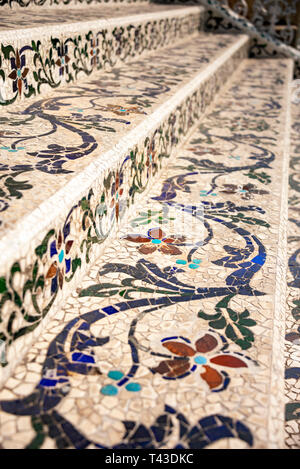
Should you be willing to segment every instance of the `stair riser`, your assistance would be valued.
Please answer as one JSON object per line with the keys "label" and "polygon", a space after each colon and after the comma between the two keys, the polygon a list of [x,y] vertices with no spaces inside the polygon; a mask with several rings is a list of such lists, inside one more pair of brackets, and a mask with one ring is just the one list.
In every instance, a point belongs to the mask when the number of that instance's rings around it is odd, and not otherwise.
{"label": "stair riser", "polygon": [[110,20],[101,20],[82,23],[64,24],[55,27],[22,29],[17,32],[9,30],[0,33],[1,50],[0,55],[0,106],[8,106],[36,95],[43,94],[64,85],[82,80],[100,70],[109,68],[146,54],[171,44],[175,44],[181,40],[198,32],[202,27],[204,12],[203,7],[194,7],[189,9],[144,14]]}
{"label": "stair riser", "polygon": [[[123,138],[118,145],[101,159],[102,163],[95,162],[69,183],[61,194],[57,194],[54,205],[59,212],[48,210],[49,227],[47,231],[43,231],[37,238],[32,239],[30,247],[24,245],[18,252],[14,252],[14,257],[2,270],[1,286],[2,294],[2,339],[6,341],[5,353],[8,364],[2,368],[1,382],[3,383],[15,366],[22,358],[48,322],[58,311],[64,300],[77,285],[89,267],[103,252],[105,248],[118,234],[120,227],[128,215],[130,208],[139,201],[139,194],[149,189],[150,184],[159,177],[159,169],[163,166],[195,122],[201,117],[222,86],[234,72],[238,64],[248,54],[247,38],[243,37],[238,42],[179,91],[162,106],[157,109],[146,123],[135,128],[128,138]],[[62,249],[68,249],[68,241],[73,241],[71,252],[68,260],[69,270],[63,277],[56,269],[56,275],[51,278],[45,278],[55,259],[57,268],[64,262]],[[24,314],[33,318],[30,326],[24,319]],[[59,243],[59,233],[65,234],[65,242]],[[151,152],[155,158],[156,167],[150,159]],[[59,287],[59,276],[63,281],[63,286]],[[54,243],[58,253],[54,254]],[[122,190],[121,198],[116,199]]]}

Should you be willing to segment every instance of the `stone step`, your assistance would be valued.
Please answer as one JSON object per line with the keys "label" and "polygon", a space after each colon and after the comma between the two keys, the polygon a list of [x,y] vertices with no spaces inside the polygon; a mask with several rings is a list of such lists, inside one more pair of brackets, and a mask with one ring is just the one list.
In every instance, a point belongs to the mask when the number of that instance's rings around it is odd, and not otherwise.
{"label": "stone step", "polygon": [[248,38],[244,36],[208,35],[201,33],[197,38],[158,52],[152,56],[96,76],[88,82],[60,88],[46,98],[33,100],[31,105],[16,104],[13,113],[9,110],[1,114],[2,125],[1,146],[1,180],[0,273],[1,313],[0,338],[6,350],[6,360],[1,370],[2,382],[38,337],[47,321],[54,315],[67,295],[75,288],[88,267],[103,251],[117,233],[129,210],[158,177],[161,166],[167,162],[173,151],[207,107],[247,53]]}
{"label": "stone step", "polygon": [[23,362],[19,364],[0,392],[2,444],[4,448],[186,448],[284,448],[284,345],[286,277],[286,238],[290,108],[290,86],[292,78],[292,63],[289,59],[245,60],[241,61],[232,80],[228,82],[215,103],[168,165],[128,213],[128,217],[101,257],[94,261],[88,273],[32,346]]}
{"label": "stone step", "polygon": [[80,11],[80,18],[78,18],[78,10],[39,10],[33,14],[29,11],[10,12],[2,14],[0,26],[0,106],[8,106],[13,109],[17,101],[26,101],[36,95],[43,95],[61,86],[85,80],[100,70],[105,70],[148,54],[169,45],[175,45],[184,39],[194,37],[202,27],[204,8],[199,6],[190,7],[155,5],[146,3],[142,5],[100,5]]}

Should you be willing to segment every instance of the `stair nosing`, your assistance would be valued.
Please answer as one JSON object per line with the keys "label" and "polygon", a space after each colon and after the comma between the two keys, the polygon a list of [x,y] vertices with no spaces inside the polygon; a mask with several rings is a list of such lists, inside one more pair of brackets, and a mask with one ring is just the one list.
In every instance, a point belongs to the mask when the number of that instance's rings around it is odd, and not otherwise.
{"label": "stair nosing", "polygon": [[128,23],[134,23],[141,20],[148,21],[146,20],[164,19],[170,17],[178,17],[185,16],[190,13],[204,13],[206,7],[200,6],[192,6],[171,10],[166,10],[150,13],[138,13],[133,15],[119,16],[104,19],[84,21],[68,23],[55,23],[43,26],[14,29],[0,30],[0,41],[8,42],[6,41],[12,38],[17,40],[29,37],[32,39],[37,35],[42,33],[44,36],[49,35],[55,32],[64,33],[69,33],[74,32],[78,33],[83,29],[108,28],[125,25]]}

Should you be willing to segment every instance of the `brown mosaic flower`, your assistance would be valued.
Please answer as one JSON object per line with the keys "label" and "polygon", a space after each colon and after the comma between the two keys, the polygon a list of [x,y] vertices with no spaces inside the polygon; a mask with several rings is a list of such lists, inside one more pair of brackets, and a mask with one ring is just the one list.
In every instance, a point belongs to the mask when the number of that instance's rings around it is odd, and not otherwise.
{"label": "brown mosaic flower", "polygon": [[46,275],[46,279],[51,279],[51,290],[53,294],[58,288],[62,288],[64,280],[64,276],[70,271],[71,267],[71,259],[72,258],[68,257],[74,241],[66,239],[69,233],[66,229],[63,233],[60,230],[58,234],[58,239],[53,241],[50,245],[50,257],[55,259],[52,263]]}
{"label": "brown mosaic flower", "polygon": [[108,110],[119,116],[124,116],[132,114],[146,114],[142,109],[141,107],[135,106],[129,106],[125,105],[125,106],[116,105],[108,104],[107,107]]}
{"label": "brown mosaic flower", "polygon": [[178,255],[183,252],[175,245],[180,245],[184,244],[186,240],[186,236],[182,236],[172,235],[166,238],[166,234],[159,228],[153,228],[148,231],[146,236],[139,234],[128,234],[126,237],[122,238],[135,243],[139,243],[142,245],[137,249],[140,253],[145,255],[150,254],[156,251],[159,251],[165,254],[174,255]]}
{"label": "brown mosaic flower", "polygon": [[30,68],[25,67],[26,61],[25,54],[20,54],[19,50],[16,50],[16,55],[10,59],[11,63],[12,72],[7,76],[13,80],[13,92],[17,92],[20,96],[22,92],[23,82],[27,90],[28,86],[26,78]]}
{"label": "brown mosaic flower", "polygon": [[98,38],[96,39],[91,39],[90,42],[91,50],[90,48],[91,64],[92,66],[96,66],[99,62],[99,51],[100,53],[99,46],[99,40]]}
{"label": "brown mosaic flower", "polygon": [[63,76],[65,72],[68,73],[68,64],[70,61],[70,59],[68,55],[68,46],[65,44],[61,44],[57,49],[58,55],[59,56],[58,60],[55,62],[57,66],[58,64],[59,70],[59,75],[62,76]]}
{"label": "brown mosaic flower", "polygon": [[15,135],[18,135],[19,133],[20,132],[12,131],[8,131],[2,130],[4,131],[0,131],[0,137]]}
{"label": "brown mosaic flower", "polygon": [[252,194],[259,195],[264,195],[269,193],[269,191],[258,189],[255,185],[250,183],[239,186],[235,184],[229,184],[225,183],[219,191],[219,192],[227,194],[231,194],[240,193],[243,199],[250,199]]}
{"label": "brown mosaic flower", "polygon": [[199,156],[208,155],[212,155],[219,156],[223,154],[214,148],[206,148],[199,146],[197,146],[195,147],[188,148],[189,151],[192,151]]}
{"label": "brown mosaic flower", "polygon": [[155,143],[154,139],[152,139],[148,141],[147,146],[146,160],[145,164],[147,168],[147,177],[151,176],[150,175],[150,171],[152,171],[156,169],[157,165],[157,152],[155,149]]}
{"label": "brown mosaic flower", "polygon": [[230,353],[226,352],[211,355],[211,352],[216,351],[219,347],[218,340],[211,334],[207,333],[197,340],[193,347],[187,343],[191,343],[187,338],[185,343],[183,337],[172,337],[161,340],[163,346],[176,357],[164,360],[156,367],[152,369],[153,372],[161,374],[165,379],[172,379],[183,378],[196,370],[200,365],[203,370],[199,375],[208,385],[211,390],[221,390],[228,386],[229,380],[227,373],[222,370],[222,368],[248,368],[248,364],[242,355],[236,356]]}
{"label": "brown mosaic flower", "polygon": [[122,196],[123,192],[123,188],[121,187],[123,183],[123,173],[119,171],[117,171],[115,176],[115,180],[112,184],[111,189],[111,195],[112,197],[110,206],[115,208],[115,214],[117,221],[118,221],[120,214],[120,197]]}

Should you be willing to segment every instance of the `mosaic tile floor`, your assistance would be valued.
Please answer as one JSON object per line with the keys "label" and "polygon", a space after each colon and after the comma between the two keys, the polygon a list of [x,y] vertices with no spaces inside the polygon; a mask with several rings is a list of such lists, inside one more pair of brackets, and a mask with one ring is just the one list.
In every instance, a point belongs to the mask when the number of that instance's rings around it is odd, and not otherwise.
{"label": "mosaic tile floor", "polygon": [[[291,79],[292,63],[288,59],[258,61],[244,60],[232,82],[180,151],[124,225],[119,236],[107,249],[46,329],[0,392],[0,441],[3,448],[270,448],[284,447],[284,350],[285,282],[284,229],[287,213],[285,194],[288,157],[286,150],[288,103],[288,85]],[[162,86],[169,87],[177,76],[173,71],[171,81]],[[188,62],[192,55],[185,50]]]}
{"label": "mosaic tile floor", "polygon": [[121,3],[114,4],[92,5],[85,9],[80,11],[80,19],[78,15],[78,9],[71,8],[66,10],[53,8],[49,9],[42,9],[34,11],[34,16],[31,10],[17,10],[12,14],[10,10],[1,11],[0,24],[0,32],[11,29],[15,30],[17,25],[19,29],[70,23],[76,23],[80,21],[94,21],[98,19],[109,19],[117,17],[129,16],[144,13],[152,13],[170,10],[175,11],[184,9],[184,6],[174,5],[164,5],[143,3],[141,4],[129,4],[125,5]]}

